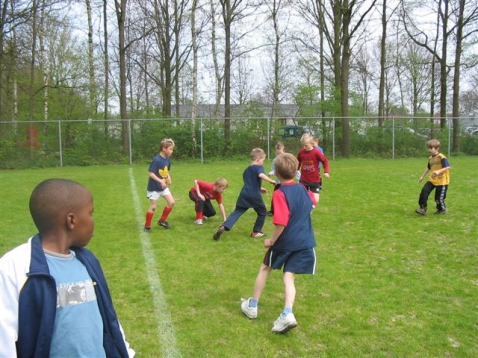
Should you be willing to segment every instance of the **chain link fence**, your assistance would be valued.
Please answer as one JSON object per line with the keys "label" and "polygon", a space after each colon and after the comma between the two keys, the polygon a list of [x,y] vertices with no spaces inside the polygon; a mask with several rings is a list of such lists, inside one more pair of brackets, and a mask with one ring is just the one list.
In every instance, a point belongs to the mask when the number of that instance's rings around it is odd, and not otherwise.
{"label": "chain link fence", "polygon": [[[174,160],[190,160],[203,162],[221,159],[247,156],[254,147],[262,147],[270,157],[274,155],[274,144],[282,140],[288,152],[295,153],[300,149],[300,138],[305,131],[319,137],[319,144],[331,160],[341,157],[342,129],[342,118],[301,118],[297,119],[271,118],[230,118],[227,131],[224,119],[197,118],[194,122],[189,119],[175,118],[170,119],[88,120],[70,120],[0,122],[0,168],[5,169],[112,164],[128,164],[148,162],[158,153],[161,138],[173,138],[176,143]],[[425,143],[430,137],[439,139],[442,146],[441,151],[450,155],[453,126],[452,119],[445,119],[443,128],[439,121],[422,118],[386,118],[379,123],[376,117],[366,118],[349,118],[350,128],[350,157],[361,158],[388,158],[417,157],[427,155]],[[478,135],[468,134],[463,126],[460,130],[460,150],[466,154],[478,155]]]}

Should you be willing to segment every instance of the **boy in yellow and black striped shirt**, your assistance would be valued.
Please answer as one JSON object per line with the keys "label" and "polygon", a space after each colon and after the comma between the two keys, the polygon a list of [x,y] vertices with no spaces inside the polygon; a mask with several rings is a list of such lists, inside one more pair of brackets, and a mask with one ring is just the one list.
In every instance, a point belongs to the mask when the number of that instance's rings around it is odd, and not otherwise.
{"label": "boy in yellow and black striped shirt", "polygon": [[449,169],[451,168],[446,156],[439,152],[440,146],[440,142],[436,139],[432,139],[427,142],[428,151],[430,154],[427,167],[419,179],[420,184],[426,175],[431,172],[429,179],[422,188],[418,201],[420,208],[415,210],[416,214],[425,215],[427,210],[427,204],[428,198],[432,190],[435,189],[435,201],[437,210],[435,214],[446,214],[446,209],[445,200],[450,180]]}

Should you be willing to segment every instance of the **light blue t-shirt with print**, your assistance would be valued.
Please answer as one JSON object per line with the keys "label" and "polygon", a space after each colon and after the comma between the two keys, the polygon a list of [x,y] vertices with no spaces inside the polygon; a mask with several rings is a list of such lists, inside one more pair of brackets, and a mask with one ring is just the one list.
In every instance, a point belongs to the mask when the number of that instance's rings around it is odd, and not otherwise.
{"label": "light blue t-shirt with print", "polygon": [[75,256],[73,252],[69,255],[56,254],[49,251],[45,253],[50,273],[56,279],[57,293],[57,307],[54,330],[51,345],[50,358],[83,357],[106,357],[103,345],[103,323],[98,306],[93,282],[85,267]]}

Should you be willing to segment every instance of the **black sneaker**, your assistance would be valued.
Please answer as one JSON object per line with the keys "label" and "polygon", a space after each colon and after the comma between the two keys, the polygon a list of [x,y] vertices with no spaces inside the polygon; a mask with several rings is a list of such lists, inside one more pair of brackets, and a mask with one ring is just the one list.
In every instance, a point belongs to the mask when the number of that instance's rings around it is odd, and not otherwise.
{"label": "black sneaker", "polygon": [[438,210],[433,214],[439,214],[437,215],[444,214],[446,213],[446,210]]}
{"label": "black sneaker", "polygon": [[167,221],[163,221],[159,220],[158,223],[158,225],[166,229],[170,229],[169,223]]}
{"label": "black sneaker", "polygon": [[427,208],[418,208],[420,209],[416,209],[415,212],[420,215],[425,215],[427,210],[425,209]]}
{"label": "black sneaker", "polygon": [[144,227],[144,232],[149,233],[151,233],[152,232],[151,227]]}
{"label": "black sneaker", "polygon": [[213,236],[213,240],[217,241],[221,238],[220,237],[225,230],[224,226],[221,225],[217,230]]}

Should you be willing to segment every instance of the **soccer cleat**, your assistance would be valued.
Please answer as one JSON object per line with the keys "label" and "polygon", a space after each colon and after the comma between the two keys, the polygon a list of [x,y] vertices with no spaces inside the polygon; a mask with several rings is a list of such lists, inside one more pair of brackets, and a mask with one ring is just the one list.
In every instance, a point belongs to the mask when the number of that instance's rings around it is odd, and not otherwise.
{"label": "soccer cleat", "polygon": [[151,227],[144,227],[144,232],[147,233],[151,233],[152,231]]}
{"label": "soccer cleat", "polygon": [[244,315],[246,315],[248,318],[253,319],[257,318],[257,307],[250,307],[249,304],[251,298],[246,299],[242,298],[241,299],[241,309]]}
{"label": "soccer cleat", "polygon": [[166,229],[170,229],[170,226],[168,222],[167,221],[163,221],[159,220],[158,223],[158,225]]}
{"label": "soccer cleat", "polygon": [[220,237],[225,230],[224,226],[221,225],[216,231],[214,235],[213,236],[213,240],[217,241],[221,238]]}
{"label": "soccer cleat", "polygon": [[199,219],[198,219],[193,222],[197,225],[203,225],[203,220]]}
{"label": "soccer cleat", "polygon": [[267,214],[267,216],[273,216],[273,211],[268,211]]}
{"label": "soccer cleat", "polygon": [[438,214],[438,215],[442,214],[446,214],[446,210],[438,210],[433,214]]}
{"label": "soccer cleat", "polygon": [[420,209],[416,209],[415,212],[420,215],[425,215],[427,210],[425,209],[427,208],[418,208]]}
{"label": "soccer cleat", "polygon": [[281,314],[278,319],[274,322],[271,332],[276,333],[285,333],[294,328],[297,327],[297,322],[293,313],[290,313],[285,316]]}
{"label": "soccer cleat", "polygon": [[250,235],[251,237],[256,238],[260,238],[265,236],[266,235],[262,232],[252,232]]}

